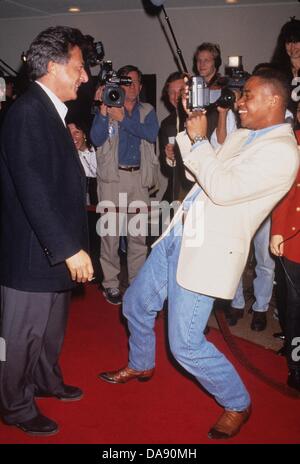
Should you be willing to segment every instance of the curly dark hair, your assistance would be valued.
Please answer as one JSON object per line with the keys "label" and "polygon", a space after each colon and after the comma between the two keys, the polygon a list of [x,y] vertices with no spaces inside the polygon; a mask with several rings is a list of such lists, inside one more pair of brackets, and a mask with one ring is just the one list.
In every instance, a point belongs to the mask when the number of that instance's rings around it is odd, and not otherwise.
{"label": "curly dark hair", "polygon": [[27,68],[30,80],[35,80],[47,74],[48,63],[51,61],[62,64],[67,63],[69,58],[71,49],[75,46],[82,48],[84,41],[84,35],[77,29],[64,26],[54,26],[43,31],[33,40],[27,53]]}
{"label": "curly dark hair", "polygon": [[73,119],[71,116],[69,119],[67,115],[66,120],[66,125],[73,124],[77,127],[76,128],[82,131],[85,137],[85,139],[86,145],[89,151],[91,151],[93,145],[90,138],[90,128],[86,121],[85,121],[81,119]]}

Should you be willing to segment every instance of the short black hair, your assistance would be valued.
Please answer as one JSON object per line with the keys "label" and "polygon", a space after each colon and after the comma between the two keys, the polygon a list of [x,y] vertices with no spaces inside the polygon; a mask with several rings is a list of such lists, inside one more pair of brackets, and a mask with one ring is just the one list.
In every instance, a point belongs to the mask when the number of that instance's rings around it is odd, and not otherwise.
{"label": "short black hair", "polygon": [[63,64],[68,62],[71,49],[75,46],[82,47],[84,43],[84,35],[77,29],[64,26],[54,26],[43,31],[33,40],[27,53],[27,68],[30,80],[35,80],[47,74],[47,68],[50,61]]}
{"label": "short black hair", "polygon": [[119,69],[117,73],[119,77],[122,76],[129,76],[127,75],[131,72],[135,72],[138,74],[138,78],[140,83],[142,82],[142,73],[139,69],[139,68],[133,65],[125,65]]}
{"label": "short black hair", "polygon": [[285,74],[277,69],[263,67],[251,75],[254,77],[258,77],[264,82],[271,85],[273,88],[274,92],[278,94],[282,97],[285,106],[287,108],[290,97],[290,88],[288,80]]}
{"label": "short black hair", "polygon": [[275,63],[269,62],[263,62],[256,64],[252,72],[252,74],[256,74],[259,70],[264,69],[271,69],[281,71],[280,67]]}

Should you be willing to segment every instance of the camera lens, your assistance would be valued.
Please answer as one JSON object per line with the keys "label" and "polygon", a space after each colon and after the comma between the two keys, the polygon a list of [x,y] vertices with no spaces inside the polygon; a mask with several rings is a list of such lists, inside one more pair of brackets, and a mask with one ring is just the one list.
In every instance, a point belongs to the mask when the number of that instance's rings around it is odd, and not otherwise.
{"label": "camera lens", "polygon": [[120,95],[118,91],[119,90],[114,89],[110,91],[108,95],[110,100],[113,102],[119,101],[118,100],[120,97]]}
{"label": "camera lens", "polygon": [[219,98],[214,104],[216,106],[218,106],[224,108],[229,108],[233,109],[236,98],[234,92],[228,88],[224,87],[221,92],[221,96]]}

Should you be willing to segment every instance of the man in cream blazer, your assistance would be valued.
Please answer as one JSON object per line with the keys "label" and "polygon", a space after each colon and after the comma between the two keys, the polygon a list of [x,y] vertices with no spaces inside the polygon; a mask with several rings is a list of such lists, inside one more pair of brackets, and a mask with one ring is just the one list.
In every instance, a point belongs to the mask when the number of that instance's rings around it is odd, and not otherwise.
{"label": "man in cream blazer", "polygon": [[168,297],[168,324],[170,348],[175,358],[218,402],[225,410],[209,432],[209,438],[229,438],[236,434],[251,415],[250,397],[234,366],[202,335],[212,308],[215,296],[232,300],[246,262],[252,237],[264,219],[290,188],[296,176],[299,163],[299,155],[296,142],[290,125],[284,123],[285,110],[289,95],[288,87],[278,71],[264,70],[259,75],[253,76],[246,82],[243,94],[238,103],[243,128],[231,134],[216,154],[206,138],[207,120],[203,113],[191,113],[186,124],[186,132],[178,134],[177,139],[186,167],[197,183],[188,194],[169,227],[153,248],[152,252],[136,278],[125,294],[123,312],[128,320],[130,349],[128,366],[119,370],[100,374],[101,378],[112,383],[125,383],[131,379],[146,380],[152,378],[155,362],[155,340],[154,327],[156,314],[163,306],[164,299]]}

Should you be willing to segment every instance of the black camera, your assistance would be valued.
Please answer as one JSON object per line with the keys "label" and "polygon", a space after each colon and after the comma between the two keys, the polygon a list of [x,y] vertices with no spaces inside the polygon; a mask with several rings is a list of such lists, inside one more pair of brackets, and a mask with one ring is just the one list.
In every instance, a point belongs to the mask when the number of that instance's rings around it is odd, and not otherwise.
{"label": "black camera", "polygon": [[82,47],[82,51],[85,64],[89,67],[93,67],[101,63],[104,58],[105,55],[103,43],[101,41],[95,42],[93,37],[89,35],[85,35],[84,37],[84,41]]}
{"label": "black camera", "polygon": [[210,102],[210,98],[209,89],[204,79],[200,76],[194,76],[190,78],[188,85],[188,91],[187,108],[192,111],[202,110],[209,106]]}
{"label": "black camera", "polygon": [[84,60],[87,66],[92,67],[100,64],[100,71],[98,77],[99,84],[104,86],[102,97],[102,100],[105,105],[112,107],[123,107],[125,96],[124,91],[121,86],[124,85],[130,85],[132,81],[130,77],[124,76],[118,76],[117,72],[113,70],[112,63],[111,61],[104,61],[105,53],[103,43],[99,41],[95,42],[93,37],[88,35],[84,35],[83,54]]}
{"label": "black camera", "polygon": [[249,72],[244,71],[241,61],[241,56],[240,58],[238,66],[227,66],[225,69],[225,76],[218,79],[218,85],[222,88],[220,97],[214,102],[214,105],[224,108],[234,109],[234,105],[236,101],[237,97],[237,93],[241,92],[247,80],[250,76]]}
{"label": "black camera", "polygon": [[127,76],[118,76],[117,72],[113,70],[112,63],[111,61],[104,61],[101,66],[100,75],[99,73],[100,81],[100,85],[104,85],[102,100],[105,105],[112,107],[121,107],[124,105],[125,95],[124,91],[121,86],[126,85],[131,85],[132,79]]}

